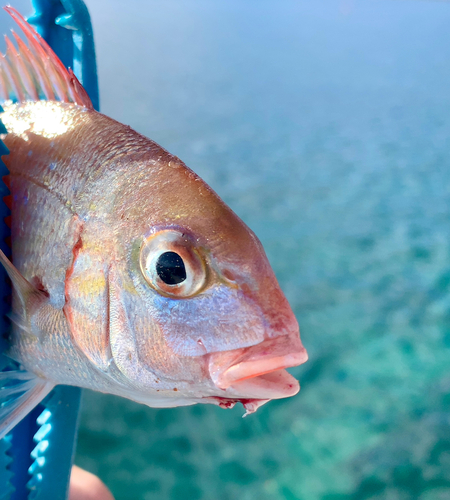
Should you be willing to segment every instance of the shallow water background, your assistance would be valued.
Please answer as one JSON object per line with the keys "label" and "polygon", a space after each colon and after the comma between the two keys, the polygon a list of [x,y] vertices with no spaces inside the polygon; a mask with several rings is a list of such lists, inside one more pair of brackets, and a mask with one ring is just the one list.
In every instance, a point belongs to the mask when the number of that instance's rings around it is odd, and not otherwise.
{"label": "shallow water background", "polygon": [[311,357],[310,363],[293,371],[303,383],[300,395],[287,401],[273,402],[243,421],[241,407],[230,411],[204,406],[166,410],[149,409],[117,398],[86,394],[76,463],[100,474],[119,500],[187,499],[242,500],[405,499],[436,500],[450,497],[449,296],[450,270],[450,4],[441,2],[384,1],[210,1],[127,2],[107,0],[89,3],[97,42],[102,111],[158,141],[199,173],[257,233],[300,322],[302,337]]}
{"label": "shallow water background", "polygon": [[96,36],[102,111],[159,142],[202,176],[258,235],[297,316],[311,361],[292,372],[301,379],[302,389],[297,397],[268,404],[249,418],[241,419],[242,407],[227,411],[207,406],[161,410],[147,408],[122,399],[91,393],[85,394],[76,463],[100,475],[119,500],[203,499],[208,500],[442,500],[450,498],[450,243],[450,3],[440,1],[294,0],[196,0],[141,1],[95,0],[88,2]]}

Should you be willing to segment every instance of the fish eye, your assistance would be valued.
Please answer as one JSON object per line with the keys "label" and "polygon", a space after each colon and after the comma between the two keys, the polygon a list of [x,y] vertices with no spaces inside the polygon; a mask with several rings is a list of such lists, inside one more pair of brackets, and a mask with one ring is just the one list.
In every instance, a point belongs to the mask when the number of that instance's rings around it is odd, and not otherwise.
{"label": "fish eye", "polygon": [[166,229],[155,233],[144,240],[140,252],[140,266],[144,277],[151,287],[162,295],[180,298],[187,298],[199,293],[206,283],[206,267],[200,252],[193,244],[190,238],[184,233],[171,229]]}
{"label": "fish eye", "polygon": [[169,251],[161,254],[156,261],[156,272],[161,280],[168,285],[176,285],[186,280],[186,269],[182,258],[176,252]]}

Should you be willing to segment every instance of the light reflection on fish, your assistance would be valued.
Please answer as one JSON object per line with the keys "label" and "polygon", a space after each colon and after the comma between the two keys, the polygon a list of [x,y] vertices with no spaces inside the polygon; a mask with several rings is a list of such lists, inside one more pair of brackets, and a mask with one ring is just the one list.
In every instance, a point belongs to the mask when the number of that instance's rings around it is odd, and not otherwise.
{"label": "light reflection on fish", "polygon": [[[298,324],[255,235],[194,172],[160,146],[129,128],[93,110],[89,99],[72,72],[66,70],[48,46],[11,6],[7,8],[29,40],[29,48],[16,36],[20,53],[8,40],[6,57],[1,60],[0,86],[5,101],[1,118],[9,133],[3,139],[11,153],[3,159],[10,172],[13,265],[1,254],[1,258],[14,284],[13,325],[9,355],[23,366],[24,372],[10,372],[26,389],[21,398],[7,400],[12,390],[3,389],[4,408],[0,408],[0,435],[5,433],[57,384],[75,385],[126,397],[153,407],[168,407],[207,402],[230,408],[239,400],[250,413],[269,400],[296,395],[300,385],[285,369],[306,362],[307,356],[299,337]],[[16,102],[5,100],[14,95]]]}

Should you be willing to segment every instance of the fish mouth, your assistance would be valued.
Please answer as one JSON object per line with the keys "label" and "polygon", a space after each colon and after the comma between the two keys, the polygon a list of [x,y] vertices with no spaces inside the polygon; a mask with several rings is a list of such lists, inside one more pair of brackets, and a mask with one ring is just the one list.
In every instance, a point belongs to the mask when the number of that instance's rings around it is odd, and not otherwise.
{"label": "fish mouth", "polygon": [[254,411],[263,404],[272,399],[278,399],[293,396],[298,393],[300,386],[298,381],[286,371],[286,368],[297,366],[307,361],[308,355],[300,340],[298,333],[265,340],[252,347],[225,352],[214,353],[210,355],[209,366],[210,376],[216,387],[224,391],[223,397],[218,397],[216,404],[226,407],[230,407],[239,400],[247,410],[247,414]]}

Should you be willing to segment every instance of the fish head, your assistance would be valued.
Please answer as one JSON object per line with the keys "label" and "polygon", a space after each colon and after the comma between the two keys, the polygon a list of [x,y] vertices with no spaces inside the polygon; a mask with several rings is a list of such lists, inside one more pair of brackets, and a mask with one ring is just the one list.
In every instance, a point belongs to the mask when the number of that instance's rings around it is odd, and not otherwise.
{"label": "fish head", "polygon": [[120,201],[113,212],[122,225],[115,231],[121,238],[116,242],[122,253],[110,270],[110,303],[111,311],[110,344],[115,363],[127,378],[134,381],[139,391],[139,400],[153,406],[166,406],[206,402],[228,407],[241,400],[249,412],[270,399],[292,396],[298,392],[300,384],[284,369],[306,362],[307,354],[300,340],[298,323],[288,302],[280,288],[260,241],[238,216],[196,175],[177,159],[170,157],[164,169],[151,167],[152,175],[142,178],[129,203],[131,192],[122,192],[114,198]]}

